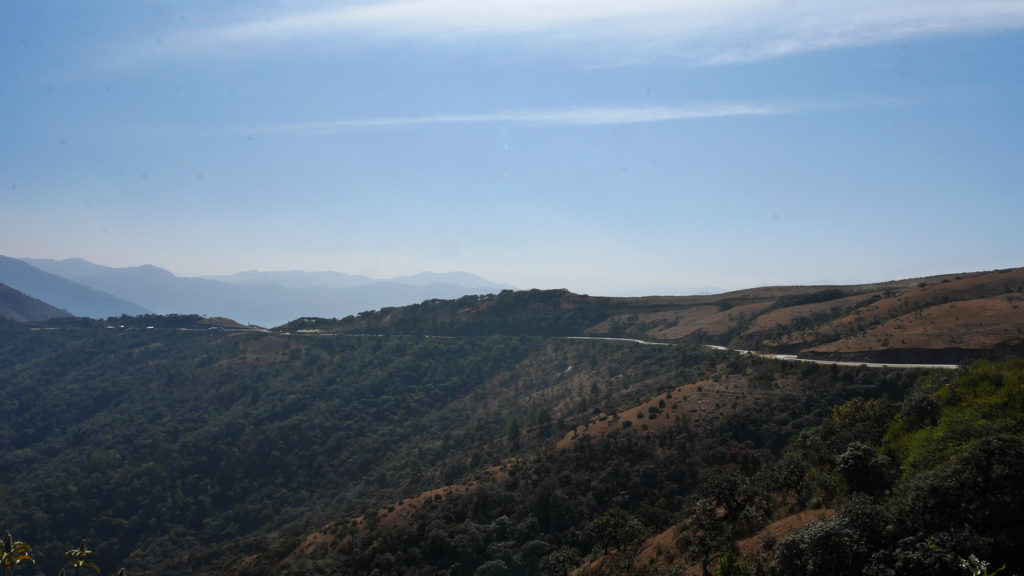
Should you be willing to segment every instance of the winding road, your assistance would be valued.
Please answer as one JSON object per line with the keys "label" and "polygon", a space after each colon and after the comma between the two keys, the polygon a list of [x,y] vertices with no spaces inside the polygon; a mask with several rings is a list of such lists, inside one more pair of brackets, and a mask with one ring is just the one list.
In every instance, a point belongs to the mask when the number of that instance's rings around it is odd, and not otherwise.
{"label": "winding road", "polygon": [[824,360],[800,358],[795,355],[783,354],[766,354],[748,350],[732,349],[723,346],[711,345],[704,346],[715,350],[736,352],[744,355],[753,355],[761,357],[787,361],[801,362],[830,365],[858,367],[881,368],[926,369],[956,369],[960,367],[955,364],[933,364],[911,363],[882,363]]}
{"label": "winding road", "polygon": [[[767,354],[749,350],[735,349],[717,345],[704,345],[704,347],[716,350],[736,352],[742,355],[752,355],[760,357],[785,361],[802,362],[826,365],[831,365],[855,367],[908,369],[943,369],[950,370],[960,368],[955,364],[894,363],[884,363],[826,360],[800,358],[795,355],[785,354]],[[645,341],[640,339],[605,337],[570,336],[564,338],[576,340],[595,340],[625,342],[643,345],[660,346],[671,346],[671,343]]]}

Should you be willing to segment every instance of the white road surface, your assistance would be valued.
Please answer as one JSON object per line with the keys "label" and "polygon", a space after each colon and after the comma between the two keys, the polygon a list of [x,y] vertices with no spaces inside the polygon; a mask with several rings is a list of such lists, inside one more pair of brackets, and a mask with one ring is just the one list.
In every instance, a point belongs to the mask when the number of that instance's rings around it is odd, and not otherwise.
{"label": "white road surface", "polygon": [[928,369],[957,369],[959,366],[955,364],[932,364],[910,363],[880,363],[824,360],[814,359],[800,358],[794,355],[780,354],[765,354],[747,350],[735,349],[714,345],[705,345],[705,347],[722,351],[731,351],[739,353],[743,355],[751,355],[787,361],[803,362],[819,364],[856,367],[883,368]]}

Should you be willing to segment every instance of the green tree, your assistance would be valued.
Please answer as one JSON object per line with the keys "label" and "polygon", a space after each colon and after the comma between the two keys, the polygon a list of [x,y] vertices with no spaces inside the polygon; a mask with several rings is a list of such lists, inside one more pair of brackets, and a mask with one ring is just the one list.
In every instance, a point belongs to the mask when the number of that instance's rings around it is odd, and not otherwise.
{"label": "green tree", "polygon": [[593,521],[588,528],[587,531],[605,551],[613,549],[621,552],[645,535],[646,531],[641,522],[632,514],[617,507],[613,507]]}
{"label": "green tree", "polygon": [[869,446],[860,442],[851,442],[845,451],[836,457],[836,468],[850,486],[851,490],[873,495],[877,495],[889,487],[891,474],[889,470],[892,466],[891,460],[884,456],[880,456]]}
{"label": "green tree", "polygon": [[567,576],[579,565],[580,559],[579,554],[574,548],[563,547],[540,560],[540,567],[544,574],[548,576]]}
{"label": "green tree", "polygon": [[815,523],[782,539],[778,544],[775,553],[771,574],[778,576],[850,576],[859,575],[870,553],[861,534],[851,527],[847,519],[840,515]]}
{"label": "green tree", "polygon": [[732,524],[725,522],[718,512],[718,508],[711,498],[701,498],[694,506],[689,519],[690,529],[680,533],[677,539],[677,545],[686,555],[690,559],[699,563],[702,575],[707,576],[711,573],[709,569],[713,556],[725,547],[731,547],[735,541]]}

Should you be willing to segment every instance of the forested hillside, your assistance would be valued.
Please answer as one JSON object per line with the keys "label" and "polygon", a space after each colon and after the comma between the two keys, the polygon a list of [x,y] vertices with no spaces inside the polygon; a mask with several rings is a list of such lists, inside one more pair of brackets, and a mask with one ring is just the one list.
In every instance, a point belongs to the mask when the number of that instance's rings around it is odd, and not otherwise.
{"label": "forested hillside", "polygon": [[[577,338],[621,318],[606,334],[645,335],[640,308],[664,305],[659,298],[613,302],[555,290],[437,301],[340,320],[300,320],[279,332],[254,331],[222,318],[150,315],[107,320],[55,319],[43,324],[0,322],[0,379],[6,400],[0,407],[0,527],[32,545],[36,563],[17,570],[56,573],[64,551],[86,538],[103,573],[126,567],[131,574],[568,574],[719,572],[723,574],[953,574],[970,554],[1019,569],[1021,559],[1006,543],[1020,540],[1022,449],[1022,364],[988,364],[945,373],[790,362],[708,348],[686,337],[665,345]],[[780,290],[764,313],[833,301],[831,292]],[[1012,314],[978,329],[993,332],[1013,326]],[[932,290],[955,283],[940,280],[908,290]]]}
{"label": "forested hillside", "polygon": [[[1024,475],[1024,363],[983,364],[961,374],[941,373],[922,378],[903,401],[897,401],[906,379],[860,372],[840,373],[838,382],[832,369],[813,367],[796,374],[766,369],[763,359],[721,369],[781,379],[795,377],[814,386],[786,399],[792,413],[807,415],[785,428],[777,424],[790,419],[752,408],[703,427],[683,418],[657,430],[625,421],[605,433],[558,448],[549,445],[474,477],[470,482],[444,487],[359,517],[336,521],[296,542],[278,544],[241,564],[238,574],[607,574],[857,575],[861,574],[964,575],[966,563],[978,569],[983,561],[1015,568],[1024,565],[1024,555],[1018,545],[1024,535],[1024,493],[1018,480]],[[854,388],[841,381],[853,382],[859,395],[828,410],[826,405]],[[686,399],[669,394],[670,402]]]}
{"label": "forested hillside", "polygon": [[[489,441],[503,434],[509,414],[530,404],[512,398],[514,366],[546,344],[520,339],[443,340],[418,337],[364,338],[298,338],[261,334],[169,329],[110,329],[96,325],[41,331],[3,324],[0,374],[7,399],[0,419],[1,471],[5,494],[0,515],[22,540],[60,545],[87,536],[109,563],[126,559],[133,572],[162,573],[157,567],[195,570],[226,554],[233,557],[252,539],[325,513],[346,513],[462,475],[470,464],[505,457],[508,448]],[[491,394],[489,408],[477,401],[490,388],[507,389],[506,400]]]}
{"label": "forested hillside", "polygon": [[[608,505],[645,506],[661,525],[673,518],[697,481],[700,458],[717,458],[745,440],[756,450],[776,449],[803,424],[818,421],[830,405],[856,393],[894,395],[910,382],[905,375],[866,374],[860,390],[847,387],[855,372],[802,367],[808,378],[777,399],[787,405],[785,420],[756,403],[719,422],[712,408],[701,418],[721,434],[677,445],[675,456],[657,447],[678,435],[685,418],[651,436],[644,433],[645,424],[580,445],[569,460],[557,456],[553,443],[574,430],[680,385],[753,369],[738,358],[689,348],[644,346],[631,343],[519,337],[442,338],[298,336],[172,328],[122,329],[80,320],[56,330],[36,330],[5,323],[2,333],[3,380],[10,402],[3,404],[1,473],[6,492],[0,515],[19,538],[36,544],[42,566],[58,557],[58,550],[83,537],[94,543],[104,569],[126,565],[134,573],[218,573],[248,554],[287,546],[306,526],[375,512],[433,488],[459,484],[482,470],[497,467],[498,478],[542,458],[553,468],[578,474],[573,515],[538,521],[560,546],[563,531],[578,529]],[[797,369],[774,364],[749,377],[761,387],[775,370]],[[629,473],[635,466],[649,471],[635,478]],[[167,319],[171,327],[191,318]],[[529,482],[553,481],[542,474]]]}

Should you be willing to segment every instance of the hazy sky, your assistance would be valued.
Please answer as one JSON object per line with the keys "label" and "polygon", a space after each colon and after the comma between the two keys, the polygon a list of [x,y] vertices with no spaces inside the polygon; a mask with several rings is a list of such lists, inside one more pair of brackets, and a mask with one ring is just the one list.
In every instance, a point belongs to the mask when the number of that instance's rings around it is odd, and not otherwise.
{"label": "hazy sky", "polygon": [[593,294],[709,286],[737,288],[759,284],[867,281],[1024,265],[1024,0],[382,0],[374,2],[137,0],[74,2],[0,2],[0,254],[17,257],[82,258],[115,267],[151,263],[183,276],[274,269],[332,270],[386,277],[423,271],[465,270],[522,288],[562,287]]}

